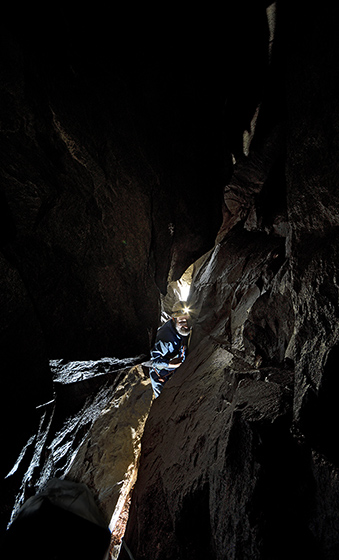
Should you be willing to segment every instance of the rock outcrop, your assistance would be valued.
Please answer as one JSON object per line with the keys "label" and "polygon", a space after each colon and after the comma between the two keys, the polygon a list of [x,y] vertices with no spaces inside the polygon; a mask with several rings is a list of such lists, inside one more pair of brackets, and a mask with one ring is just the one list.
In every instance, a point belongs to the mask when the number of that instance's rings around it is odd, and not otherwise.
{"label": "rock outcrop", "polygon": [[50,478],[68,479],[86,485],[99,505],[102,516],[109,527],[113,514],[117,518],[134,484],[140,452],[140,441],[153,396],[149,379],[138,364],[142,361],[142,357],[120,360],[109,358],[96,361],[78,362],[52,361],[51,366],[54,375],[55,399],[42,407],[38,432],[28,440],[17,461],[7,476],[11,477],[24,471],[20,488],[12,514],[13,520],[19,509],[32,493],[42,490]]}

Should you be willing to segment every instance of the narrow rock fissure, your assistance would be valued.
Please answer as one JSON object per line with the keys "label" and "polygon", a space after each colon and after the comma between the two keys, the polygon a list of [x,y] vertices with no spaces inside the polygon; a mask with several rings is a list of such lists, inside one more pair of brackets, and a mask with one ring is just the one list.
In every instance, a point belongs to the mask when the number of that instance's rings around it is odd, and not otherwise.
{"label": "narrow rock fissure", "polygon": [[[339,339],[338,235],[339,227],[338,154],[339,146],[337,4],[303,7],[293,2],[248,0],[201,10],[181,6],[180,13],[119,5],[76,12],[55,10],[52,16],[17,13],[0,26],[0,360],[2,371],[2,447],[0,556],[15,560],[34,552],[35,559],[146,560],[284,560],[288,557],[333,560],[339,558],[339,455],[336,442]],[[173,373],[155,399],[148,370],[158,330],[171,319],[177,301],[186,301],[192,326],[180,367],[173,356]]]}

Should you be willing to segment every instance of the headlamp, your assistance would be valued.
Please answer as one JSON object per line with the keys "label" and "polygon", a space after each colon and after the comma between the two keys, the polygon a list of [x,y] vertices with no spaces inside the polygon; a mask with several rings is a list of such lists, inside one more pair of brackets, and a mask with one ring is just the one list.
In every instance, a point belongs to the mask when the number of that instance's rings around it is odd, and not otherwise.
{"label": "headlamp", "polygon": [[180,301],[175,303],[172,310],[172,316],[174,317],[178,317],[186,315],[190,315],[191,311],[190,307],[184,302]]}

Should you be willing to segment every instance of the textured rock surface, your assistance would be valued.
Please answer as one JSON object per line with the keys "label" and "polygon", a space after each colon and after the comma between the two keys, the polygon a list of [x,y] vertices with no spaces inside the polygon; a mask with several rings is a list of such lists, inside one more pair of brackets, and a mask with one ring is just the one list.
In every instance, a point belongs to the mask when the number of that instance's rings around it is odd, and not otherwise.
{"label": "textured rock surface", "polygon": [[[285,294],[285,314],[276,315],[274,305],[268,306],[267,301],[275,302],[274,292],[279,284],[283,294],[286,263],[284,252],[284,240],[260,233],[237,230],[227,236],[208,257],[195,276],[191,303],[197,314],[189,357],[164,389],[161,397],[154,402],[144,433],[139,476],[133,496],[126,540],[134,556],[139,559],[151,557],[158,558],[283,558],[292,549],[301,552],[309,535],[305,519],[296,525],[301,516],[307,514],[302,497],[295,495],[296,487],[303,484],[303,455],[290,431],[292,419],[294,374],[284,359],[293,330],[293,316],[289,296]],[[267,334],[264,341],[258,334],[261,330]],[[274,329],[267,328],[270,323],[274,323]],[[156,520],[156,532],[152,520]]]}
{"label": "textured rock surface", "polygon": [[[26,494],[33,493],[48,474],[68,473],[89,484],[110,517],[117,500],[115,479],[125,484],[125,473],[134,463],[149,402],[150,389],[136,373],[123,372],[117,382],[129,375],[139,377],[131,394],[126,386],[120,396],[130,420],[115,415],[112,378],[104,362],[102,375],[80,380],[73,387],[57,386],[60,415],[52,414],[51,403],[33,415],[31,408],[52,396],[48,359],[96,359],[103,355],[122,357],[147,352],[158,321],[159,288],[165,293],[168,280],[175,280],[194,260],[192,302],[197,314],[189,357],[153,404],[144,431],[139,474],[132,501],[126,539],[135,559],[284,560],[288,557],[331,560],[339,558],[338,519],[338,447],[336,443],[339,341],[338,322],[338,75],[337,5],[306,5],[277,1],[266,16],[267,1],[242,3],[213,19],[185,17],[184,11],[154,24],[153,16],[144,27],[115,11],[106,26],[99,17],[100,38],[92,34],[97,18],[62,18],[39,34],[40,24],[3,32],[0,97],[2,290],[1,349],[5,371],[3,395],[16,394],[18,407],[14,414],[6,412],[6,474],[26,441],[19,468],[11,476],[10,498],[21,485]],[[119,456],[112,433],[121,425],[127,456]],[[22,429],[15,439],[8,418],[24,418]],[[130,437],[131,425],[137,431],[134,445]],[[205,44],[206,30],[213,39]]]}
{"label": "textured rock surface", "polygon": [[[1,407],[4,427],[12,413],[21,430],[4,428],[1,439],[7,452],[0,468],[4,477],[37,425],[35,407],[52,399],[52,381],[48,359],[93,360],[106,356],[127,357],[147,352],[159,320],[159,288],[165,294],[168,277],[176,279],[195,259],[212,247],[222,219],[221,192],[232,170],[231,152],[241,152],[243,129],[249,125],[258,102],[267,64],[268,31],[265,10],[250,3],[248,14],[230,5],[228,19],[222,10],[219,17],[181,8],[179,19],[175,11],[164,16],[142,6],[131,10],[118,5],[73,13],[57,8],[50,13],[23,9],[9,16],[1,27],[0,84],[0,267],[1,287],[0,355],[2,371],[2,394],[15,396],[15,414]],[[4,490],[6,504],[12,502],[15,486]],[[2,503],[1,515],[5,524],[10,513]],[[207,31],[210,41],[203,40]]]}
{"label": "textured rock surface", "polygon": [[145,376],[141,367],[133,364],[140,362],[141,358],[121,360],[108,358],[103,360],[84,362],[73,362],[53,361],[52,366],[54,377],[56,399],[42,409],[37,433],[29,439],[8,477],[22,477],[21,487],[12,514],[14,518],[18,509],[31,494],[42,489],[50,478],[67,478],[87,485],[99,505],[103,518],[109,524],[120,497],[119,507],[121,508],[135,481],[136,469],[140,452],[140,440],[153,396],[149,378]]}
{"label": "textured rock surface", "polygon": [[67,474],[70,479],[84,483],[93,491],[108,524],[113,529],[114,525],[111,521],[113,514],[116,522],[119,511],[115,511],[120,498],[120,508],[122,508],[135,483],[140,452],[141,438],[153,397],[149,378],[145,378],[141,368],[136,367],[128,373],[114,391],[114,397],[102,411],[99,417],[93,424]]}
{"label": "textured rock surface", "polygon": [[[336,149],[338,137],[337,68],[338,44],[332,40],[338,7],[326,7],[321,13],[314,8],[291,12],[288,2],[281,8],[277,31],[278,46],[283,44],[286,67],[286,114],[282,107],[274,115],[284,122],[283,135],[275,145],[275,157],[264,158],[273,146],[267,118],[274,105],[273,101],[260,107],[256,131],[247,159],[238,158],[233,177],[225,191],[223,224],[216,247],[206,255],[195,273],[192,303],[198,312],[190,355],[183,366],[165,387],[160,400],[154,401],[144,434],[139,475],[133,496],[126,540],[135,558],[222,559],[239,559],[281,560],[287,557],[334,560],[339,555],[338,522],[338,446],[334,435],[338,424],[337,405],[338,313],[339,309],[337,275],[338,235],[338,202]],[[273,49],[273,59],[279,64],[279,53]]]}
{"label": "textured rock surface", "polygon": [[[135,558],[148,558],[152,550],[154,558],[271,558],[276,557],[277,541],[284,555],[297,547],[295,523],[303,506],[294,495],[297,469],[295,457],[298,453],[288,431],[292,397],[290,371],[278,382],[267,380],[275,373],[270,369],[250,372],[230,368],[231,356],[225,349],[206,341],[193,351],[190,358],[190,367],[194,366],[194,372],[187,366],[182,374],[180,396],[173,380],[162,400],[155,401],[147,426],[143,442],[141,463],[126,540]],[[268,550],[265,557],[261,541]]]}
{"label": "textured rock surface", "polygon": [[[339,546],[336,525],[337,515],[337,447],[330,434],[330,427],[336,425],[334,362],[336,358],[336,346],[332,351],[322,374],[322,383],[318,398],[308,402],[308,424],[299,407],[300,386],[294,371],[295,350],[296,325],[290,264],[281,251],[284,246],[279,238],[266,236],[260,243],[261,250],[253,251],[252,242],[258,247],[258,232],[234,231],[208,257],[195,276],[192,303],[198,314],[190,353],[185,363],[166,386],[160,398],[154,402],[143,437],[141,462],[125,539],[135,558],[221,559],[305,557],[315,559],[337,557]],[[315,355],[302,351],[302,363],[310,365],[320,352]],[[321,343],[326,346],[329,341],[325,336]],[[123,550],[120,558],[127,558]]]}
{"label": "textured rock surface", "polygon": [[[10,111],[3,103],[1,134],[1,179],[11,219],[15,227],[15,236],[4,247],[4,256],[16,270],[34,308],[33,320],[38,320],[43,333],[48,357],[81,358],[108,355],[132,355],[131,343],[137,353],[148,349],[149,335],[157,322],[157,290],[154,281],[154,268],[150,263],[152,228],[151,192],[159,180],[141,154],[126,103],[124,87],[115,76],[108,86],[116,100],[112,109],[106,100],[107,91],[100,93],[89,78],[87,85],[81,72],[71,74],[69,68],[59,68],[52,57],[47,72],[44,57],[31,57],[34,49],[25,31],[17,39],[16,50],[5,45],[11,56],[3,68],[3,95],[11,105]],[[125,133],[129,137],[128,150],[124,150],[119,136]],[[53,37],[45,44],[46,54],[51,54]],[[32,66],[28,75],[25,64],[29,62]],[[123,123],[119,120],[122,112],[127,115]],[[11,122],[4,118],[10,114]]]}

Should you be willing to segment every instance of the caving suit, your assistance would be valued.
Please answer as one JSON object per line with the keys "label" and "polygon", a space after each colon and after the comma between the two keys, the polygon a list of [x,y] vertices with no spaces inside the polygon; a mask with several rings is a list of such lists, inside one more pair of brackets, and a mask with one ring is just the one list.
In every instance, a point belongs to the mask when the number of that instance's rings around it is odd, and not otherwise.
{"label": "caving suit", "polygon": [[149,372],[152,384],[154,394],[156,398],[160,395],[164,385],[170,378],[177,369],[168,369],[170,359],[179,358],[183,363],[186,357],[189,336],[181,336],[177,331],[175,327],[174,320],[171,319],[160,327],[157,332],[155,344],[151,352],[151,358],[152,366]]}

